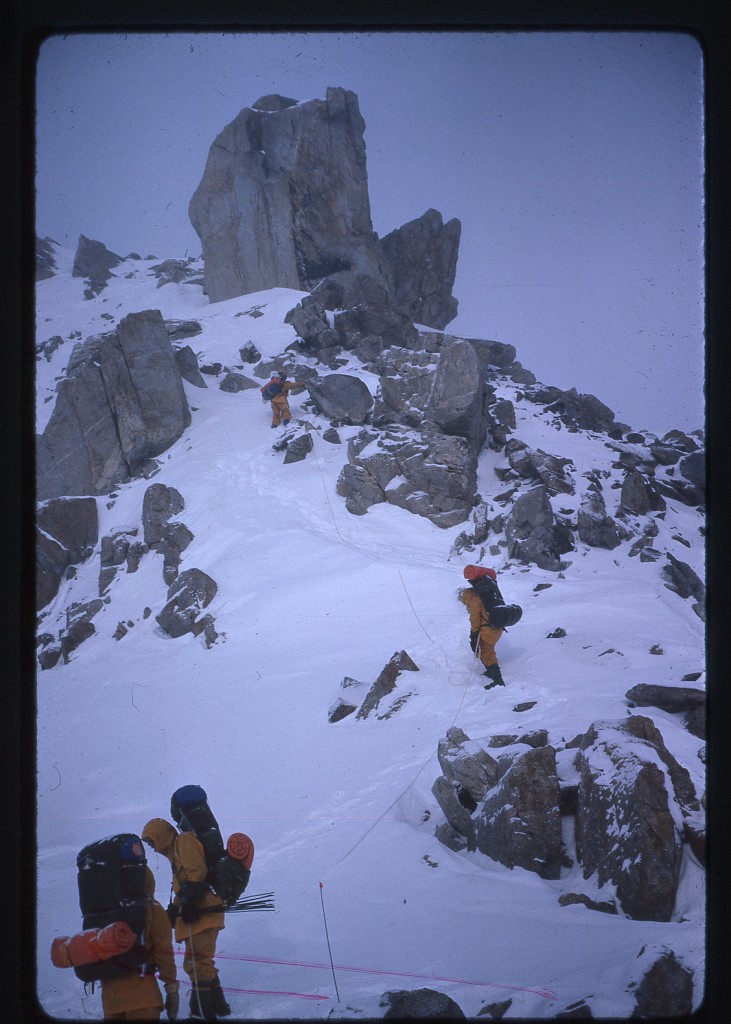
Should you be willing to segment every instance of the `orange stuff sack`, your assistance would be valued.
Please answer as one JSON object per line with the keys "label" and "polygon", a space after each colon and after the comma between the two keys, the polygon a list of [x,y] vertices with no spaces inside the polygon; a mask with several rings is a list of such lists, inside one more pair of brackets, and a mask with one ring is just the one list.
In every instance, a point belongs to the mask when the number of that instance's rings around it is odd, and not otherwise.
{"label": "orange stuff sack", "polygon": [[243,833],[238,832],[232,834],[229,838],[226,847],[226,852],[233,858],[241,862],[246,869],[250,870],[253,861],[254,851],[254,844],[250,837]]}
{"label": "orange stuff sack", "polygon": [[58,968],[68,968],[73,966],[69,956],[68,945],[71,937],[65,936],[54,938],[51,948],[51,959],[54,966]]}
{"label": "orange stuff sack", "polygon": [[55,966],[60,967],[81,966],[106,960],[129,951],[136,941],[136,935],[129,925],[120,921],[111,924],[101,929],[89,929],[70,937],[62,937],[54,940],[51,949],[51,959]]}

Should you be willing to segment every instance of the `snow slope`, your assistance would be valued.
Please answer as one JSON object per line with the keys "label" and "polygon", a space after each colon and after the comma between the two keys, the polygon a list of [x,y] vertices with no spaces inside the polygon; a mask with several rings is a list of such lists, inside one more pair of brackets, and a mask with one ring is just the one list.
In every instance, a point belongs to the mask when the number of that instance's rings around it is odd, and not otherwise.
{"label": "snow slope", "polygon": [[[560,893],[575,890],[608,898],[574,865],[556,882],[503,866],[478,853],[453,853],[433,837],[442,814],[430,790],[439,770],[436,744],[454,724],[474,739],[519,729],[545,728],[559,748],[598,719],[625,718],[627,689],[639,682],[673,684],[704,667],[704,627],[690,605],[661,585],[660,564],[627,557],[630,541],[611,552],[579,546],[562,575],[494,558],[505,599],[523,605],[524,619],[504,636],[497,650],[508,686],[486,694],[471,656],[465,610],[456,599],[464,565],[479,558],[479,551],[454,554],[454,541],[467,524],[447,530],[393,506],[378,505],[359,518],[348,513],[334,489],[354,427],[340,427],[341,446],[321,440],[329,423],[291,400],[294,416],[310,423],[315,448],[304,461],[285,465],[259,392],[224,393],[210,376],[207,390],[185,384],[193,423],[162,457],[156,481],[178,488],[186,503],[180,518],[194,534],[179,569],[197,567],[216,579],[219,592],[209,607],[220,639],[208,650],[200,637],[167,638],[154,621],[167,596],[160,555],[147,553],[136,573],[118,572],[90,639],[68,661],[37,675],[38,997],[46,1013],[58,1019],[101,1018],[100,993],[88,994],[73,973],[51,966],[52,938],[80,930],[75,858],[83,844],[118,831],[139,832],[151,816],[169,817],[170,794],[181,784],[202,784],[224,833],[245,830],[257,846],[249,893],[275,892],[275,912],[229,915],[217,949],[221,978],[236,1019],[382,1017],[378,999],[385,990],[428,986],[446,992],[471,1016],[490,1003],[513,1000],[505,1017],[549,1017],[589,995],[594,1016],[624,1017],[635,1005],[626,985],[650,966],[639,951],[671,949],[694,972],[696,1005],[702,999],[704,960],[704,871],[687,855],[676,912],[669,923],[640,922],[557,903]],[[188,341],[200,360],[241,368],[239,348],[251,339],[266,360],[283,352],[296,335],[282,320],[303,294],[279,288],[210,305],[197,284],[158,286],[149,261],[127,260],[96,300],[83,299],[83,281],[71,277],[72,252],[60,249],[59,274],[37,285],[37,338],[100,333],[130,312],[155,308],[167,319],[197,319],[204,331]],[[515,399],[516,386],[505,379],[497,392],[516,401],[516,438],[573,461],[576,481],[589,469],[607,469],[603,492],[611,515],[619,476],[603,437],[560,430],[543,408]],[[395,651],[404,649],[420,668],[400,675],[394,697],[409,696],[394,717],[327,723],[328,712],[346,675],[370,685]],[[655,546],[669,550],[704,575],[699,512],[670,501]],[[137,479],[98,499],[101,535],[139,528],[147,480]],[[705,790],[701,742],[684,729],[680,718],[648,707],[672,754],[688,768],[699,795]],[[98,550],[45,611],[41,629],[57,634],[69,604],[98,596]],[[74,342],[68,340],[37,366],[37,428],[42,431]],[[484,499],[505,489],[493,470],[503,456],[487,449],[481,456],[478,484]],[[159,899],[166,906],[170,882],[169,862],[151,854]],[[360,374],[375,394],[377,379],[353,360],[344,372]],[[559,771],[572,778],[571,751],[559,752]],[[554,507],[575,510],[579,498],[561,494]],[[188,1000],[181,953],[182,1017]],[[113,639],[118,622],[128,623],[128,635]],[[566,637],[547,637],[560,625]]]}

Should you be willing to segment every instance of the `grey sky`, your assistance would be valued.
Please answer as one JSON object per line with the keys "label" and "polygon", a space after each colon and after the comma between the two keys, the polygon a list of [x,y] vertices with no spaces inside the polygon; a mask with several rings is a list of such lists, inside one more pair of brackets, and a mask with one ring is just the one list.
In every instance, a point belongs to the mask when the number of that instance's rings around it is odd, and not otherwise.
{"label": "grey sky", "polygon": [[364,120],[373,227],[382,236],[431,207],[463,223],[455,292],[461,306],[450,331],[515,344],[519,359],[545,383],[594,393],[632,426],[662,433],[670,428],[695,429],[703,424],[703,56],[694,36],[673,32],[410,32],[67,35],[45,40],[37,64],[37,232],[73,249],[82,233],[118,252],[179,258],[202,251],[186,209],[202,174],[210,144],[224,126],[262,95],[275,91],[299,100],[323,98],[328,85],[355,91]]}

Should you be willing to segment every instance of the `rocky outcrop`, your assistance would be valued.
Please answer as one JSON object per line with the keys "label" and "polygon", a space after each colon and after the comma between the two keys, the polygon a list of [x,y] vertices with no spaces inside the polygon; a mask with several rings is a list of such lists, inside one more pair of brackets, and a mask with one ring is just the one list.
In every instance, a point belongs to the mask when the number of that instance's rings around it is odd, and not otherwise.
{"label": "rocky outcrop", "polygon": [[611,434],[615,429],[615,415],[613,411],[592,394],[579,394],[574,386],[565,391],[556,388],[546,389],[539,385],[538,389],[527,389],[526,397],[534,399],[536,394],[542,394],[541,400],[548,398],[546,406],[547,411],[556,413],[563,423],[571,430],[579,429]]}
{"label": "rocky outcrop", "polygon": [[604,548],[612,550],[622,542],[615,520],[607,514],[604,498],[598,490],[588,490],[582,498],[578,514],[578,534],[581,541],[590,546]]}
{"label": "rocky outcrop", "polygon": [[199,569],[193,568],[183,572],[173,581],[168,590],[168,601],[160,613],[156,616],[156,620],[164,632],[174,639],[190,633],[196,636],[203,634],[206,645],[210,647],[217,637],[213,617],[209,614],[201,615],[202,610],[207,607],[216,595],[218,588],[214,580]]}
{"label": "rocky outcrop", "polygon": [[444,529],[467,519],[473,506],[476,481],[476,458],[463,438],[425,432],[421,435],[393,430],[383,434],[365,429],[348,443],[348,464],[343,467],[336,486],[337,493],[346,499],[346,508],[355,515],[364,514],[371,505],[385,501],[427,518]]}
{"label": "rocky outcrop", "polygon": [[376,710],[381,700],[395,689],[397,679],[402,671],[419,671],[418,667],[404,650],[394,654],[376,679],[365,698],[356,716],[357,719],[363,719]]}
{"label": "rocky outcrop", "polygon": [[379,280],[387,279],[385,264],[371,218],[367,181],[364,123],[355,93],[341,88],[328,88],[325,99],[300,103],[285,97],[269,96],[246,108],[218,135],[211,146],[204,173],[188,207],[191,222],[203,245],[205,289],[211,302],[272,287],[284,287],[311,292],[321,279],[342,270],[355,269]]}
{"label": "rocky outcrop", "polygon": [[666,552],[668,564],[664,566],[661,572],[666,587],[684,599],[691,597],[695,599],[693,608],[701,619],[705,619],[705,606],[706,594],[705,585],[694,570],[686,563],[678,559],[670,552]]}
{"label": "rocky outcrop", "polygon": [[551,455],[539,449],[534,451],[522,441],[512,438],[505,443],[505,453],[512,469],[522,478],[535,481],[544,485],[549,495],[556,495],[561,493],[574,494],[574,484],[566,472],[568,467],[573,467],[571,460]]}
{"label": "rocky outcrop", "polygon": [[462,730],[452,727],[437,748],[443,775],[436,779],[432,791],[446,819],[446,825],[437,826],[436,837],[453,849],[477,850],[510,868],[520,866],[547,879],[559,878],[563,855],[560,803],[560,787],[556,769],[555,749],[544,742],[534,746],[526,742],[527,751],[514,746],[509,750],[498,741],[495,745],[502,746],[503,754],[498,762],[487,750],[493,741],[471,741]]}
{"label": "rocky outcrop", "polygon": [[53,277],[56,271],[55,253],[54,248],[55,244],[52,239],[47,237],[42,239],[36,236],[35,243],[35,281],[40,281],[49,279]]}
{"label": "rocky outcrop", "polygon": [[38,507],[36,519],[36,609],[42,609],[54,598],[69,568],[86,560],[91,554],[98,539],[98,513],[96,500],[91,497],[79,498],[57,498],[46,501]]}
{"label": "rocky outcrop", "polygon": [[574,544],[571,530],[556,520],[545,485],[541,484],[522,494],[516,499],[506,520],[505,531],[508,544],[508,555],[525,563],[533,563],[544,569],[558,572],[563,566],[561,555],[573,550]]}
{"label": "rocky outcrop", "polygon": [[[342,351],[352,352],[365,364],[374,361],[385,350],[393,346],[412,348],[418,344],[418,331],[408,317],[390,304],[386,291],[371,278],[361,274],[353,280],[361,285],[361,294],[344,294],[355,289],[344,289],[338,285],[335,290],[319,288],[311,295],[305,297],[285,316],[285,321],[291,324],[303,342],[305,350],[322,361],[327,361]],[[326,302],[353,302],[352,306],[331,312]],[[335,275],[322,283],[328,285],[345,275]]]}
{"label": "rocky outcrop", "polygon": [[82,233],[80,237],[73,263],[72,276],[86,278],[86,287],[84,293],[86,299],[94,298],[106,285],[112,275],[112,269],[123,262],[123,258],[110,250],[101,242],[88,239]]}
{"label": "rocky outcrop", "polygon": [[586,878],[596,875],[597,884],[613,883],[623,912],[633,919],[669,921],[673,912],[683,855],[683,844],[677,819],[700,809],[688,772],[669,755],[660,734],[650,719],[635,715],[618,722],[594,723],[583,739],[575,761],[579,777],[575,833],[577,855]]}
{"label": "rocky outcrop", "polygon": [[461,230],[461,223],[456,218],[445,224],[440,213],[431,208],[418,219],[409,222],[381,239],[381,247],[388,265],[395,303],[416,323],[442,329],[457,316],[458,303],[451,293],[455,278]]}
{"label": "rocky outcrop", "polygon": [[193,539],[193,535],[183,522],[174,519],[184,508],[184,501],[178,489],[159,483],[154,483],[147,488],[143,500],[142,520],[144,544],[163,556],[163,578],[168,585],[172,585],[177,575],[182,553]]}
{"label": "rocky outcrop", "polygon": [[157,309],[124,316],[114,332],[89,338],[73,349],[65,378],[60,382],[55,408],[37,444],[37,493],[40,500],[63,495],[99,495],[140,474],[150,459],[169,447],[190,423],[190,413],[175,357],[162,316]]}

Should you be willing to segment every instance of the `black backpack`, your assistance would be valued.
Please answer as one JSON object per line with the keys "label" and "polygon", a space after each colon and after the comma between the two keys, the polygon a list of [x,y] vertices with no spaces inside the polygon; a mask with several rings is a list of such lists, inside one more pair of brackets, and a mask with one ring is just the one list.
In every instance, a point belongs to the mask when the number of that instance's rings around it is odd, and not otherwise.
{"label": "black backpack", "polygon": [[145,892],[146,857],[141,839],[136,834],[122,833],[93,842],[84,847],[77,856],[79,903],[83,918],[83,929],[101,928],[122,920],[135,932],[138,938],[133,947],[125,953],[104,961],[73,967],[77,977],[84,982],[100,981],[137,971],[147,958],[143,945],[144,940],[146,899]]}
{"label": "black backpack", "polygon": [[271,380],[268,384],[261,388],[261,392],[262,396],[265,401],[270,400],[283,392],[282,386],[280,382]]}
{"label": "black backpack", "polygon": [[171,800],[171,816],[181,831],[193,833],[202,845],[208,870],[207,882],[221,900],[225,909],[230,908],[244,892],[250,877],[250,870],[227,852],[218,824],[208,804],[206,791],[201,787],[196,785],[186,785],[173,792]]}
{"label": "black backpack", "polygon": [[490,625],[500,629],[515,625],[522,616],[522,608],[516,604],[506,604],[497,583],[488,576],[483,576],[472,582],[473,588],[477,593],[489,617]]}

